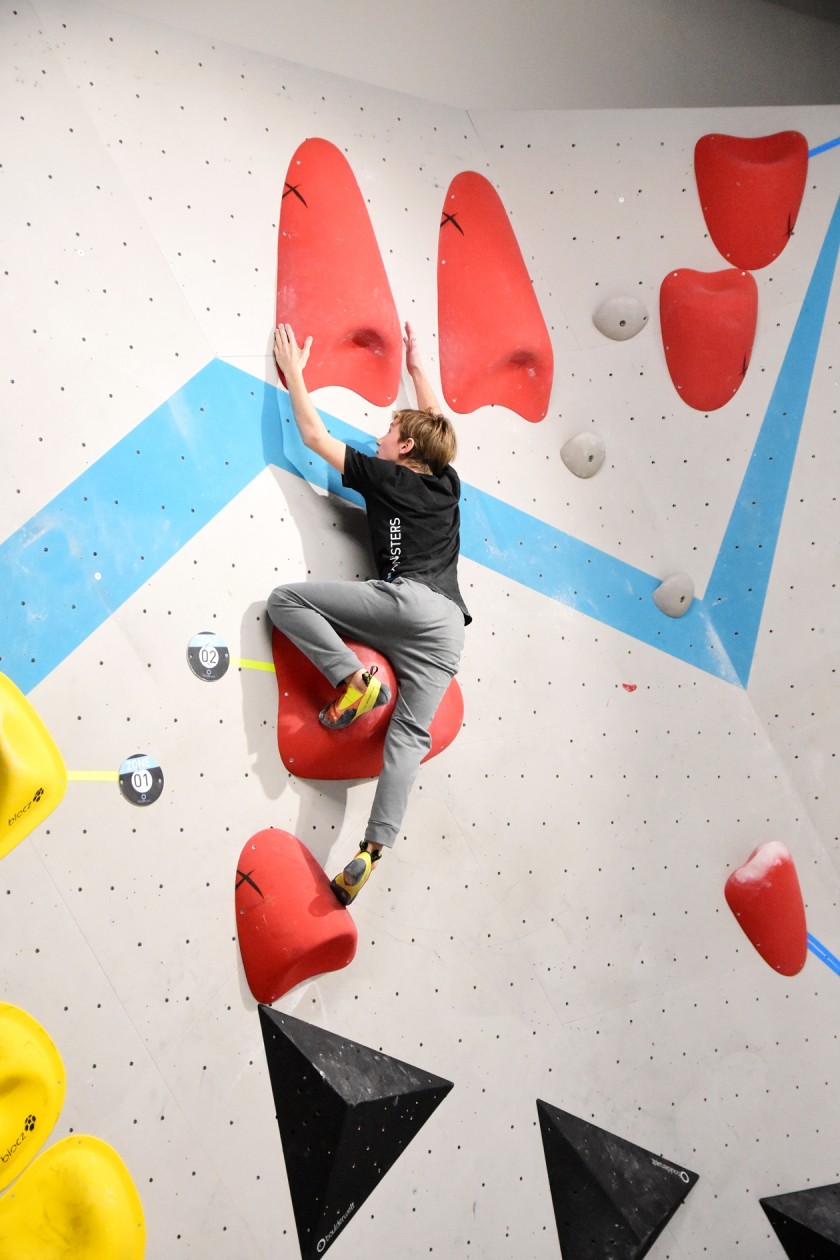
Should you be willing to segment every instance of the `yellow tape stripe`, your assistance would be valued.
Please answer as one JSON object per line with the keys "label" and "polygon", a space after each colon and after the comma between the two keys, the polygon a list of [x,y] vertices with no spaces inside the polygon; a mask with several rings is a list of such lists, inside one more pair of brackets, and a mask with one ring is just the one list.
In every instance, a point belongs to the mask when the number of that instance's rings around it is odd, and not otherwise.
{"label": "yellow tape stripe", "polygon": [[275,667],[273,662],[267,662],[240,658],[233,661],[238,667],[242,668],[258,670],[269,672],[275,672]]}
{"label": "yellow tape stripe", "polygon": [[67,772],[67,777],[69,781],[119,781],[119,771],[72,770]]}

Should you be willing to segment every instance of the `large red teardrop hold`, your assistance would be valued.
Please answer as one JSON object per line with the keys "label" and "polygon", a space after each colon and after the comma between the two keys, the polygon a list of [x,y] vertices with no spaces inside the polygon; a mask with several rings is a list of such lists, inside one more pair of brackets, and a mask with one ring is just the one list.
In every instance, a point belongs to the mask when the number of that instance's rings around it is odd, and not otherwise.
{"label": "large red teardrop hold", "polygon": [[729,269],[712,273],[684,269],[670,272],[662,283],[660,293],[661,334],[669,373],[680,397],[691,407],[706,412],[717,410],[730,401],[740,387],[748,369],[756,330],[758,299],[756,282],[748,272]]}
{"label": "large red teardrop hold", "polygon": [[[319,722],[319,712],[339,694],[310,661],[279,630],[273,629],[272,648],[278,684],[278,710],[277,737],[280,754],[285,768],[298,777],[310,779],[342,780],[378,777],[382,769],[384,740],[397,695],[397,683],[392,666],[386,657],[368,646],[349,639],[344,640],[365,666],[378,665],[377,677],[389,687],[391,697],[388,703],[372,710],[343,729],[330,731]],[[428,730],[433,744],[424,761],[436,756],[451,744],[461,728],[464,714],[463,697],[457,682],[453,677]]]}
{"label": "large red teardrop hold", "polygon": [[333,893],[328,877],[307,848],[294,835],[276,828],[259,832],[245,844],[237,865],[235,895],[236,921],[240,950],[249,987],[256,1000],[268,1005],[307,978],[346,967],[355,956],[358,935],[352,918]]}
{"label": "large red teardrop hold", "polygon": [[498,193],[484,176],[470,170],[457,175],[451,182],[444,202],[438,248],[438,306],[441,384],[447,404],[458,413],[471,412],[485,405],[502,404],[532,423],[541,421],[547,413],[553,378],[553,351],[549,334],[519,245]]}
{"label": "large red teardrop hold", "polygon": [[808,945],[805,910],[796,869],[790,852],[780,842],[768,842],[755,849],[744,864],[730,875],[725,886],[726,900],[740,926],[762,958],[780,974],[791,976],[801,971],[806,961]]}
{"label": "large red teardrop hold", "polygon": [[694,165],[699,198],[709,233],[716,247],[732,266],[749,270],[764,268],[781,254],[793,234],[804,192],[808,163],[808,143],[798,131],[785,131],[762,137],[749,138],[720,134],[703,135],[695,146]]}
{"label": "large red teardrop hold", "polygon": [[345,386],[379,407],[393,404],[399,388],[403,346],[399,318],[367,208],[352,169],[343,154],[330,142],[316,137],[302,142],[291,159],[282,196],[279,226],[276,319],[291,325],[300,344],[311,334],[313,341],[305,372],[308,390],[330,385]]}

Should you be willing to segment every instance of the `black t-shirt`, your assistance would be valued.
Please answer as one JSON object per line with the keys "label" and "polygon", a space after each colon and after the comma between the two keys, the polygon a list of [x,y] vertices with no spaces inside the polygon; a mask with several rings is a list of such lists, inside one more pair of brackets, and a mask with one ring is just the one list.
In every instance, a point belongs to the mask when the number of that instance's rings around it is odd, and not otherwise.
{"label": "black t-shirt", "polygon": [[380,579],[400,576],[418,581],[453,600],[462,611],[466,625],[472,620],[459,591],[457,571],[460,523],[460,479],[451,464],[439,475],[422,474],[395,462],[368,456],[348,446],[342,480],[344,485],[359,492],[365,500],[374,558]]}

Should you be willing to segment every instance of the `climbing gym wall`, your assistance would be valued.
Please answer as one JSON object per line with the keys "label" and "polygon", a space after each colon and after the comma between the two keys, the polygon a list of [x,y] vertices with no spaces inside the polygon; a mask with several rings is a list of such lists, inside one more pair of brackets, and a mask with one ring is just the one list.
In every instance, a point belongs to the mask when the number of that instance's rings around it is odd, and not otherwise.
{"label": "climbing gym wall", "polygon": [[[833,1080],[838,972],[837,586],[838,226],[840,108],[466,115],[77,2],[3,5],[5,369],[0,551],[2,922],[0,1257],[58,1254],[43,1219],[73,1236],[76,1255],[241,1258],[310,1255],[542,1257],[782,1257],[815,1218],[838,1239],[830,1185],[839,1181]],[[373,794],[373,781],[300,777],[276,738],[287,683],[276,667],[264,599],[278,582],[371,574],[363,515],[294,437],[271,355],[281,205],[308,196],[290,165],[301,143],[317,137],[339,150],[357,181],[400,319],[411,319],[458,428],[463,489],[461,586],[473,616],[459,677],[464,725],[422,768],[400,839],[349,912],[331,904],[322,884],[353,855]],[[726,259],[719,178],[703,213],[694,150],[703,136],[757,138],[788,132],[805,137],[804,189],[769,262]],[[314,398],[335,434],[371,449],[391,410],[332,380]],[[340,210],[320,205],[327,226],[310,251],[342,251]],[[313,899],[285,913],[283,873],[293,868]],[[375,327],[349,320],[354,356],[378,353]],[[477,267],[462,250],[487,231]],[[747,156],[750,171],[791,167]]]}

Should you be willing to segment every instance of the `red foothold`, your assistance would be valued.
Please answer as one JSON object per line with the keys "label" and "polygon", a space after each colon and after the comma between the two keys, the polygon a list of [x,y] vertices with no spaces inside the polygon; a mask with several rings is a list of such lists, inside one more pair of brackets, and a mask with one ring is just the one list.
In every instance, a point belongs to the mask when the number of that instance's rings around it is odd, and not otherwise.
{"label": "red foothold", "polygon": [[802,970],[807,957],[807,931],[805,911],[796,869],[789,851],[780,842],[768,842],[755,849],[745,863],[731,874],[725,885],[726,900],[740,926],[762,958],[778,973],[791,976]]}
{"label": "red foothold", "polygon": [[[277,677],[279,697],[277,736],[281,758],[286,768],[297,777],[310,779],[341,780],[378,777],[382,769],[384,740],[398,691],[396,678],[388,658],[368,646],[349,639],[345,641],[365,665],[377,664],[379,677],[390,689],[391,700],[340,731],[331,731],[321,726],[318,716],[321,709],[335,699],[336,691],[299,650],[280,632],[274,629],[272,647]],[[453,678],[438,708],[429,730],[432,746],[424,761],[436,756],[451,744],[461,728],[464,712],[463,698],[457,680]]]}
{"label": "red foothold", "polygon": [[268,1005],[305,979],[347,966],[356,954],[357,931],[352,918],[333,893],[328,877],[307,848],[293,834],[277,829],[268,829],[255,834],[244,846],[237,865],[235,896],[236,920],[240,950],[249,987],[256,1000]]}
{"label": "red foothold", "polygon": [[637,688],[637,684],[622,683],[624,689],[628,692],[634,692]]}

